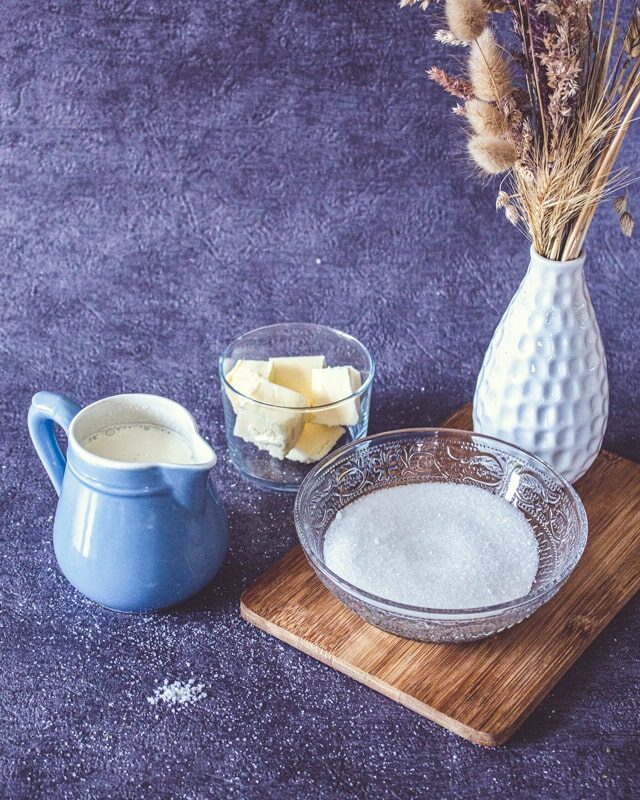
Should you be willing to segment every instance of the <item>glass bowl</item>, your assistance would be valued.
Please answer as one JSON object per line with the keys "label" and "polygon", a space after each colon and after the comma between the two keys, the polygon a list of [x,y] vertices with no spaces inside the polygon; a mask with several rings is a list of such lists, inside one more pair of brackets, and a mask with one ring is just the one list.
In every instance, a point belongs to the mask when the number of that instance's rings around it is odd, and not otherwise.
{"label": "glass bowl", "polygon": [[[296,498],[295,523],[301,544],[310,563],[324,585],[347,606],[373,625],[400,636],[423,641],[462,642],[492,635],[524,620],[555,595],[574,569],[586,546],[588,526],[584,506],[572,486],[543,461],[511,444],[480,434],[458,430],[423,428],[384,433],[352,443],[331,454],[308,474]],[[503,498],[522,512],[535,531],[539,550],[539,568],[528,595],[504,603],[485,607],[452,610],[411,606],[373,595],[351,584],[329,569],[324,562],[324,540],[327,529],[339,510],[362,496],[386,487],[426,482],[449,482],[472,485]]]}
{"label": "glass bowl", "polygon": [[[291,431],[303,431],[308,421],[332,429],[324,432],[332,450],[367,435],[372,384],[375,371],[374,360],[366,347],[353,337],[336,329],[312,323],[280,323],[252,330],[233,341],[220,357],[219,368],[228,450],[233,463],[242,476],[266,489],[295,492],[318,459],[305,463],[292,459],[293,453],[275,455],[255,444],[244,428],[238,424],[240,417],[251,422],[253,432],[260,426],[277,427],[279,432],[286,428],[288,438],[302,435]],[[232,386],[226,377],[240,359],[266,361],[271,358],[286,356],[306,356],[325,355],[327,366],[351,366],[360,373],[360,387],[338,402],[312,407],[290,408],[256,401]]]}

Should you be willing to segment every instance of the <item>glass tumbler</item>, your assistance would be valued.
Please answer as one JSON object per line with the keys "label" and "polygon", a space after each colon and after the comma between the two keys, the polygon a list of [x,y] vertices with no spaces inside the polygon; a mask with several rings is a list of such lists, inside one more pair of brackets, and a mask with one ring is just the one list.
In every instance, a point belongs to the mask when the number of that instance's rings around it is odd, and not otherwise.
{"label": "glass tumbler", "polygon": [[[295,492],[310,469],[332,450],[367,435],[371,392],[375,369],[374,360],[365,346],[352,336],[330,327],[309,323],[282,323],[259,328],[244,334],[232,342],[220,357],[219,368],[228,450],[233,464],[243,477],[265,489]],[[269,402],[254,399],[238,385],[234,388],[227,377],[240,360],[267,362],[271,359],[298,356],[325,356],[327,367],[350,367],[359,373],[360,385],[347,396],[335,402],[318,405],[279,406],[270,396]]]}

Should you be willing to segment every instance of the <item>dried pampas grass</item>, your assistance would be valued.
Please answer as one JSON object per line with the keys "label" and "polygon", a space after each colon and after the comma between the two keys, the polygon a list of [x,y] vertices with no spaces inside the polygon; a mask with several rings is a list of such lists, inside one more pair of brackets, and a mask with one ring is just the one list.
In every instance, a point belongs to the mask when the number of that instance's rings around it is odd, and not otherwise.
{"label": "dried pampas grass", "polygon": [[426,10],[430,6],[431,0],[400,0],[399,4],[401,8],[414,5],[414,4],[419,3],[422,10]]}
{"label": "dried pampas grass", "polygon": [[627,237],[631,237],[633,232],[634,227],[634,223],[633,219],[631,215],[627,210],[620,217],[620,228],[623,234]]}
{"label": "dried pampas grass", "polygon": [[448,93],[455,97],[466,100],[473,97],[473,88],[470,82],[462,78],[453,77],[440,68],[432,67],[427,72],[429,79],[435,82]]}
{"label": "dried pampas grass", "polygon": [[488,14],[481,0],[446,0],[445,7],[445,13],[450,32],[458,41],[470,43],[477,39],[485,29],[487,24]]}
{"label": "dried pampas grass", "polygon": [[475,163],[484,172],[490,175],[500,174],[506,172],[514,166],[516,158],[515,146],[508,140],[492,136],[474,134],[470,138],[468,144],[468,152]]}
{"label": "dried pampas grass", "polygon": [[618,215],[621,216],[624,212],[628,211],[628,193],[625,192],[625,194],[617,197],[614,202],[614,207]]}
{"label": "dried pampas grass", "polygon": [[468,42],[456,38],[450,30],[440,29],[434,33],[434,39],[441,44],[457,47],[468,47]]}
{"label": "dried pampas grass", "polygon": [[[622,23],[622,0],[446,0],[445,11],[450,30],[437,33],[438,41],[454,45],[469,44],[468,75],[457,76],[433,67],[428,76],[465,103],[456,105],[453,113],[467,118],[469,130],[468,152],[475,165],[486,175],[507,174],[496,203],[510,222],[527,232],[537,253],[553,260],[571,260],[580,256],[590,224],[600,201],[629,182],[627,174],[614,167],[627,132],[640,113],[640,3],[636,0],[627,24]],[[520,47],[516,52],[500,46],[489,24],[494,13],[509,13]],[[626,193],[614,200],[621,231],[629,237],[635,228]],[[412,5],[420,0],[402,0],[400,5]]]}
{"label": "dried pampas grass", "polygon": [[479,99],[471,99],[466,102],[465,107],[466,116],[473,131],[478,134],[483,134],[495,136],[500,136],[504,134],[507,126],[507,122],[504,114],[496,105]]}
{"label": "dried pampas grass", "polygon": [[513,88],[509,66],[497,44],[493,34],[490,29],[485,29],[477,39],[472,43],[469,58],[469,74],[476,98],[483,101],[499,103],[512,92]]}

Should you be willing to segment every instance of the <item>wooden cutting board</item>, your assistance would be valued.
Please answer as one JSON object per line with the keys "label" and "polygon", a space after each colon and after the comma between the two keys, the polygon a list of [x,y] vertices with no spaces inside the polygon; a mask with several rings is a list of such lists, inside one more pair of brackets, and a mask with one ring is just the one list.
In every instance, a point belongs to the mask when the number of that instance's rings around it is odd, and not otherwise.
{"label": "wooden cutting board", "polygon": [[[588,543],[579,564],[560,592],[529,619],[494,637],[469,644],[436,644],[415,642],[378,630],[347,609],[320,583],[298,545],[241,595],[241,615],[250,623],[477,744],[491,746],[502,744],[511,736],[620,609],[640,588],[640,465],[603,451],[587,474],[575,485],[584,503],[590,525]],[[471,429],[471,406],[466,406],[447,421],[444,426]]]}

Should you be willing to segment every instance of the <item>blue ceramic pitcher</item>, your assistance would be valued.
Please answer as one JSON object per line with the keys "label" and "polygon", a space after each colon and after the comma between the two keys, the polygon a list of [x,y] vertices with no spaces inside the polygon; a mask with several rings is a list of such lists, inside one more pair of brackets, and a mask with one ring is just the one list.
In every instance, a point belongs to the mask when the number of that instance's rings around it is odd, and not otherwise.
{"label": "blue ceramic pitcher", "polygon": [[[42,391],[34,396],[27,420],[32,441],[59,496],[54,525],[54,550],[61,570],[74,587],[97,603],[118,611],[135,612],[157,610],[181,602],[205,586],[217,574],[228,548],[228,529],[225,513],[216,491],[208,478],[217,458],[211,447],[200,437],[193,417],[180,405],[165,398],[144,394],[122,394],[97,401],[84,409],[64,396]],[[112,425],[147,424],[165,427],[179,434],[189,444],[194,464],[119,462],[96,454],[81,445],[89,436]],[[55,438],[54,423],[62,427],[68,436],[66,459]]]}

